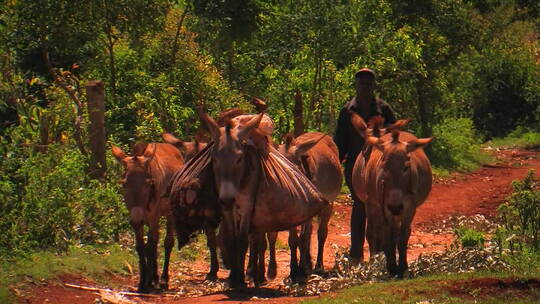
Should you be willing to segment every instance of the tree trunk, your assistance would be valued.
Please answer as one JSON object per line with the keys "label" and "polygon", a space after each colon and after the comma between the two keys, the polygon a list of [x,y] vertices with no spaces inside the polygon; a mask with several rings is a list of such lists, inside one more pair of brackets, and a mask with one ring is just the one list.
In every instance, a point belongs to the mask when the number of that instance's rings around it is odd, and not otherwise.
{"label": "tree trunk", "polygon": [[294,121],[294,136],[297,137],[302,134],[304,133],[303,112],[303,102],[301,92],[297,90],[294,97],[295,102],[294,107],[293,113]]}
{"label": "tree trunk", "polygon": [[[428,137],[432,136],[431,122],[431,118],[433,114],[431,110],[430,111],[429,97],[426,92],[430,92],[429,91],[427,80],[423,79],[420,83],[419,88],[418,101],[418,105],[420,129],[420,133],[418,137]],[[431,154],[432,150],[432,145],[427,145],[424,149],[427,154]]]}
{"label": "tree trunk", "polygon": [[83,112],[83,105],[75,91],[72,86],[68,86],[66,82],[57,72],[50,61],[49,54],[46,44],[42,44],[44,45],[43,52],[43,57],[48,70],[52,77],[55,81],[70,97],[74,103],[76,108],[76,114],[74,124],[74,138],[79,149],[82,154],[86,156],[87,154],[82,138],[81,124],[82,120]]}
{"label": "tree trunk", "polygon": [[109,32],[107,32],[108,45],[107,46],[109,54],[109,60],[110,78],[110,82],[112,94],[112,97],[113,101],[116,101],[117,92],[116,83],[116,70],[115,66],[114,49],[114,37],[113,39],[112,34],[109,30]]}
{"label": "tree trunk", "polygon": [[329,104],[328,111],[329,109],[328,126],[328,130],[332,132],[334,132],[336,120],[335,109],[334,110],[335,102],[334,92],[335,80],[335,73],[331,72],[329,72],[329,96],[328,100]]}
{"label": "tree trunk", "polygon": [[48,146],[49,142],[49,122],[47,114],[41,111],[41,115],[39,117],[39,124],[40,142],[38,146],[36,146],[36,150],[42,153],[46,153],[47,151]]}
{"label": "tree trunk", "polygon": [[176,54],[178,50],[178,42],[182,26],[185,18],[189,9],[189,6],[186,6],[178,23],[176,32],[175,37],[173,41],[173,46],[171,54],[171,69],[175,63],[176,59]]}
{"label": "tree trunk", "polygon": [[89,120],[90,120],[88,132],[89,136],[90,149],[91,153],[90,158],[89,174],[91,178],[100,179],[104,177],[106,170],[106,158],[105,154],[106,148],[106,140],[104,120],[105,110],[104,83],[98,80],[96,81],[89,81],[86,85],[86,89],[88,101],[88,106]]}

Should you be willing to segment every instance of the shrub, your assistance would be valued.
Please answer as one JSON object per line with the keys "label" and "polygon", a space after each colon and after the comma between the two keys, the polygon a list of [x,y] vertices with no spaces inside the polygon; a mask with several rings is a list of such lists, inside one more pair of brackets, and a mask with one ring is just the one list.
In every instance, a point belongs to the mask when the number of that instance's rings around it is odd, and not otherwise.
{"label": "shrub", "polygon": [[483,233],[467,227],[459,227],[454,230],[455,235],[463,248],[470,247],[479,247],[479,248],[483,247],[485,240]]}
{"label": "shrub", "polygon": [[47,154],[37,153],[30,148],[19,148],[16,153],[7,156],[0,170],[0,216],[1,220],[0,225],[0,247],[4,253],[14,254],[25,253],[32,250],[54,248],[59,251],[65,251],[70,244],[85,244],[99,242],[106,242],[116,239],[121,232],[127,230],[128,225],[125,208],[118,190],[118,183],[109,179],[102,182],[89,180],[85,171],[86,163],[85,159],[79,152],[68,145],[50,145]]}
{"label": "shrub", "polygon": [[512,182],[513,193],[507,198],[507,202],[498,206],[499,216],[502,221],[502,226],[499,230],[499,238],[508,242],[511,248],[517,247],[522,250],[525,247],[530,247],[536,251],[540,251],[540,183],[535,177],[534,170],[530,170],[527,175],[522,181],[516,180]]}
{"label": "shrub", "polygon": [[514,147],[525,148],[535,148],[540,147],[540,134],[539,129],[532,128],[519,126],[511,132],[506,137],[502,138],[495,138],[487,144],[497,147],[509,147],[516,148]]}
{"label": "shrub", "polygon": [[473,169],[480,163],[485,161],[486,156],[481,153],[480,148],[481,137],[476,134],[472,121],[467,118],[460,118],[456,119],[446,119],[439,124],[434,126],[433,133],[436,138],[433,142],[431,159],[435,167],[451,170],[455,169],[464,171]]}

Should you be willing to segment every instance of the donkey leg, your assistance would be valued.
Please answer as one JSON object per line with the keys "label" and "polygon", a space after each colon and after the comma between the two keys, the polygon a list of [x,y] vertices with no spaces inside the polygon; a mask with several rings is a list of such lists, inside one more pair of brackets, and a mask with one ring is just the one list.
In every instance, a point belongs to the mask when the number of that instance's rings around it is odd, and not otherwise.
{"label": "donkey leg", "polygon": [[255,282],[256,286],[260,286],[266,282],[265,273],[265,252],[267,248],[266,235],[266,233],[261,233],[258,237],[258,242],[259,246],[258,251],[258,256],[257,261],[258,259],[257,273]]}
{"label": "donkey leg", "polygon": [[365,204],[352,193],[353,199],[353,203],[350,221],[351,233],[351,241],[350,256],[359,262],[362,262],[364,258],[363,250],[366,233],[366,215]]}
{"label": "donkey leg", "polygon": [[276,255],[275,257],[276,251],[276,244],[278,232],[270,232],[266,234],[268,240],[269,252],[269,261],[267,273],[267,278],[270,280],[276,279],[275,278],[277,274],[277,268]]}
{"label": "donkey leg", "polygon": [[301,226],[302,228],[300,240],[300,267],[303,276],[307,277],[312,273],[313,267],[311,255],[311,238],[313,227],[312,223],[312,219],[310,219]]}
{"label": "donkey leg", "polygon": [[159,239],[159,221],[149,226],[147,247],[148,264],[149,272],[148,274],[150,287],[154,289],[159,289],[159,278],[157,268],[158,268],[157,263],[157,247]]}
{"label": "donkey leg", "polygon": [[384,240],[385,245],[384,246],[384,251],[386,259],[387,265],[387,269],[390,275],[392,276],[397,275],[398,269],[396,261],[396,232],[391,229],[387,229],[389,230]]}
{"label": "donkey leg", "polygon": [[219,233],[222,237],[223,246],[224,248],[223,253],[225,253],[228,258],[230,271],[228,278],[229,284],[232,288],[237,279],[238,265],[238,259],[237,244],[234,221],[235,222],[233,213],[232,208],[230,209],[224,208],[222,211],[222,216],[223,216]]}
{"label": "donkey leg", "polygon": [[139,258],[139,271],[140,273],[139,278],[139,282],[137,292],[144,293],[148,292],[148,275],[146,255],[146,251],[144,239],[144,226],[142,222],[138,222],[136,223],[132,221],[132,225],[135,233],[136,240],[136,250],[138,254]]}
{"label": "donkey leg", "polygon": [[397,275],[399,278],[403,278],[404,274],[408,267],[407,258],[407,246],[411,230],[408,224],[400,229],[399,236],[397,244],[397,248],[399,255],[399,261],[397,269]]}
{"label": "donkey leg", "polygon": [[249,283],[251,281],[255,282],[257,263],[258,249],[258,245],[256,242],[256,238],[255,234],[250,234],[249,239],[249,255],[248,262],[246,270],[246,279]]}
{"label": "donkey leg", "polygon": [[297,251],[299,240],[297,232],[297,226],[290,228],[289,231],[288,243],[290,250],[290,273],[289,277],[294,281],[299,272],[299,268],[297,256]]}
{"label": "donkey leg", "polygon": [[217,247],[216,229],[207,224],[204,228],[205,233],[207,240],[207,246],[210,252],[210,271],[206,276],[206,280],[213,281],[217,281],[217,273],[219,269],[219,264],[217,256],[217,251],[216,247]]}
{"label": "donkey leg", "polygon": [[[263,241],[265,242],[264,233],[251,233],[249,237],[249,245],[250,249],[248,265],[248,269],[245,276],[250,278],[247,280],[252,280],[255,286],[257,287],[264,282],[264,255],[265,247]],[[262,261],[262,269],[261,266],[261,259]]]}
{"label": "donkey leg", "polygon": [[171,251],[174,246],[174,217],[168,215],[166,225],[166,236],[164,242],[164,247],[165,251],[164,258],[163,270],[161,276],[160,289],[164,290],[168,290],[169,274],[169,267]]}
{"label": "donkey leg", "polygon": [[317,232],[318,240],[318,248],[317,259],[315,268],[314,272],[319,273],[319,274],[324,273],[324,248],[328,233],[328,225],[331,215],[332,211],[332,207],[330,204],[329,208],[324,209],[319,216],[319,224]]}
{"label": "donkey leg", "polygon": [[247,229],[241,230],[236,224],[235,213],[237,212],[231,208],[230,209],[224,208],[222,216],[223,216],[222,227],[224,230],[223,237],[224,235],[224,242],[227,252],[230,256],[231,267],[228,279],[231,288],[243,288],[246,286],[245,281],[244,266],[246,253],[248,244],[248,236]]}

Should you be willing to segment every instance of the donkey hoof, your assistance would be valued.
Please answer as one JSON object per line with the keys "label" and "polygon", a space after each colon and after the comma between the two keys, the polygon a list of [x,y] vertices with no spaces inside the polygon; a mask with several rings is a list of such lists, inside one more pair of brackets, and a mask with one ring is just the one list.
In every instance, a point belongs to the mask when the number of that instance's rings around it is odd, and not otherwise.
{"label": "donkey hoof", "polygon": [[161,282],[160,285],[160,290],[165,291],[169,290],[168,289],[168,282]]}
{"label": "donkey hoof", "polygon": [[267,283],[268,283],[266,279],[261,279],[263,280],[259,280],[254,282],[254,286],[257,288],[267,285]]}
{"label": "donkey hoof", "polygon": [[149,293],[149,289],[148,286],[140,286],[137,288],[137,292],[140,293],[145,294]]}
{"label": "donkey hoof", "polygon": [[208,281],[214,282],[218,280],[217,274],[213,273],[209,273],[205,276],[205,280]]}
{"label": "donkey hoof", "polygon": [[297,274],[292,274],[291,273],[290,278],[293,284],[294,283],[305,284],[307,281],[307,275],[303,273],[295,273]]}
{"label": "donkey hoof", "polygon": [[270,280],[274,280],[276,278],[277,274],[277,267],[275,266],[273,267],[269,267],[267,273],[267,278]]}
{"label": "donkey hoof", "polygon": [[321,275],[325,275],[326,273],[324,269],[324,267],[316,267],[313,271],[314,274]]}

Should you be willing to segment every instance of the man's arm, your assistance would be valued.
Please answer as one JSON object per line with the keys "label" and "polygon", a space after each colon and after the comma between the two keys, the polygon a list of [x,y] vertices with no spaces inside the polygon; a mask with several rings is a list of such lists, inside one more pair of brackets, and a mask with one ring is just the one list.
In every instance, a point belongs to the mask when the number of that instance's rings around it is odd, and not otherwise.
{"label": "man's arm", "polygon": [[340,162],[343,162],[347,154],[347,150],[348,146],[346,141],[348,136],[348,124],[350,124],[350,116],[346,108],[343,108],[340,112],[338,119],[334,137],[334,141],[338,148],[339,154],[339,158]]}

